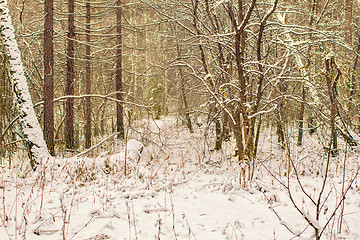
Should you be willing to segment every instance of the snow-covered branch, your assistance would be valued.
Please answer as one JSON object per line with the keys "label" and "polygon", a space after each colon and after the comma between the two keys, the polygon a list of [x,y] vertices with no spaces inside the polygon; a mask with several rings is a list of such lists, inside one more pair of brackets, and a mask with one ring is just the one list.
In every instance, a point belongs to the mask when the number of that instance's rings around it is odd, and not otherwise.
{"label": "snow-covered branch", "polygon": [[[286,40],[290,46],[290,49],[291,53],[295,59],[295,61],[300,72],[302,76],[305,80],[305,82],[309,89],[309,91],[315,103],[319,103],[320,101],[316,91],[316,87],[312,84],[309,77],[301,58],[301,54],[294,47],[295,44],[290,34],[287,32],[285,35]],[[280,13],[276,13],[277,18],[281,24],[285,24],[285,16]]]}

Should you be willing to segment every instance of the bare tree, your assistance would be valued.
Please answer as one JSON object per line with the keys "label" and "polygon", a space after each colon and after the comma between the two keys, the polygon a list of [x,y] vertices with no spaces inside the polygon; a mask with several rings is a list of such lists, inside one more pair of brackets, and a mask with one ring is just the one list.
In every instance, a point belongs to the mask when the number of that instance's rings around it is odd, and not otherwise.
{"label": "bare tree", "polygon": [[329,150],[332,154],[332,155],[336,155],[338,151],[336,121],[336,116],[338,111],[337,106],[337,84],[339,79],[341,75],[341,72],[339,68],[335,62],[335,57],[333,56],[328,56],[325,61],[326,69],[325,75],[327,87],[327,92],[329,97],[330,103],[330,121],[331,137],[331,141],[332,145]]}
{"label": "bare tree", "polygon": [[[190,111],[187,97],[185,85],[186,85],[186,80],[183,73],[181,66],[179,66],[179,70],[180,83],[180,87],[182,99],[184,105],[185,111],[185,115],[186,125],[191,133],[193,133],[193,128],[191,120],[189,111]],[[177,45],[177,50],[179,58],[181,54],[181,49],[179,45]]]}
{"label": "bare tree", "polygon": [[[91,46],[90,48],[91,41],[90,37],[91,29],[91,14],[90,9],[91,11],[91,5],[90,0],[87,1],[89,2],[86,2],[86,71],[85,76],[86,74],[85,87],[85,92],[87,95],[91,93]],[[91,129],[91,113],[92,111],[91,98],[89,95],[86,99],[86,104],[85,102],[86,107],[85,114],[85,147],[90,149],[91,145],[91,138],[92,134]]]}
{"label": "bare tree", "polygon": [[53,42],[53,0],[45,0],[45,7],[44,40],[44,135],[50,154],[54,155],[54,105],[53,101],[54,95],[54,71]]}
{"label": "bare tree", "polygon": [[117,8],[116,15],[116,35],[117,33],[116,40],[116,94],[116,98],[118,101],[116,105],[117,106],[116,111],[117,120],[116,124],[117,128],[118,136],[120,139],[124,139],[124,130],[123,107],[123,94],[122,71],[122,23],[121,25],[122,18],[121,1],[117,0],[116,4]]}
{"label": "bare tree", "polygon": [[[234,118],[236,122],[234,128],[234,132],[236,137],[238,153],[239,162],[244,162],[244,155],[246,151],[244,144],[244,140],[248,141],[252,139],[248,138],[249,128],[249,121],[248,116],[249,112],[245,109],[246,97],[246,93],[247,91],[246,86],[245,71],[243,65],[244,61],[245,45],[245,34],[244,30],[249,20],[253,10],[255,6],[256,0],[253,0],[246,14],[244,11],[243,0],[238,1],[239,15],[239,20],[237,20],[232,7],[229,3],[227,9],[235,34],[234,49],[235,47],[235,57],[237,73],[237,76],[239,80],[239,103],[234,113]],[[241,124],[241,114],[243,122]]]}
{"label": "bare tree", "polygon": [[[306,90],[305,83],[301,83],[302,87],[301,88],[301,96],[302,100],[300,104],[299,118],[298,121],[299,121],[298,126],[298,136],[297,145],[302,145],[304,130],[305,109],[306,101]],[[312,28],[315,22],[315,17],[317,6],[317,0],[312,0],[312,2],[310,5],[310,14],[309,27]],[[308,51],[308,61],[307,65],[309,66],[311,63],[311,44],[309,44]],[[310,37],[310,41],[312,41],[312,34],[310,34],[309,39]]]}
{"label": "bare tree", "polygon": [[[75,0],[68,0],[68,31],[67,54],[67,78],[65,94],[69,96],[74,95],[74,78],[75,74],[74,65],[74,56],[75,52],[74,49],[75,27],[74,18]],[[68,149],[72,149],[75,147],[74,142],[74,99],[70,97],[66,101],[66,121],[65,134],[66,146]]]}

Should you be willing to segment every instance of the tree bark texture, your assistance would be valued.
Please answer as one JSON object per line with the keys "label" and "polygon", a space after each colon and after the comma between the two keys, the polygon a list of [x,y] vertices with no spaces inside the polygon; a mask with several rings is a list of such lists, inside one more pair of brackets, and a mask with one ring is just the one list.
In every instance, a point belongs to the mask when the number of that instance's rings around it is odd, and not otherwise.
{"label": "tree bark texture", "polygon": [[330,102],[330,119],[331,141],[331,149],[329,149],[329,150],[333,156],[337,155],[338,150],[337,147],[337,139],[336,122],[337,106],[336,93],[337,95],[336,87],[339,77],[340,79],[341,72],[335,62],[335,58],[332,56],[325,60],[326,70],[326,82],[328,90],[328,94]]}
{"label": "tree bark texture", "polygon": [[117,43],[116,52],[116,98],[118,101],[116,104],[117,108],[116,109],[117,122],[116,123],[118,135],[118,138],[123,139],[124,139],[124,130],[123,107],[123,95],[122,72],[122,22],[121,24],[122,19],[121,2],[120,0],[117,0],[117,4],[116,19],[117,23],[116,30],[117,37],[116,35],[116,45]]}
{"label": "tree bark texture", "polygon": [[[91,46],[90,48],[91,41],[90,37],[91,29],[90,21],[91,17],[91,11],[90,13],[91,7],[90,0],[86,3],[86,58],[86,74],[85,72],[86,77],[85,84],[85,91],[87,95],[91,94]],[[85,148],[90,148],[91,146],[91,139],[92,135],[91,128],[91,114],[92,110],[91,99],[89,96],[85,99],[85,132]]]}
{"label": "tree bark texture", "polygon": [[[4,154],[3,147],[3,118],[2,114],[4,113],[0,112],[1,115],[0,116],[1,117],[0,120],[0,165],[3,165],[3,158]],[[1,92],[2,88],[0,88],[0,111],[3,111],[2,100],[3,102],[3,92]],[[1,87],[1,83],[0,85]]]}
{"label": "tree bark texture", "polygon": [[352,32],[353,14],[353,0],[345,0],[345,17],[346,21],[345,30],[345,34],[346,42],[350,44],[352,44],[352,37],[353,33]]}
{"label": "tree bark texture", "polygon": [[303,136],[304,120],[305,110],[306,94],[306,90],[304,84],[302,84],[302,101],[300,106],[299,119],[298,132],[298,136],[297,145],[300,146],[302,145]]}
{"label": "tree bark texture", "polygon": [[31,99],[31,97],[26,79],[19,49],[15,36],[14,30],[8,8],[5,0],[0,0],[0,33],[1,41],[5,48],[8,57],[10,68],[8,72],[14,95],[16,105],[20,113],[20,119],[25,141],[27,147],[31,165],[34,170],[36,169],[36,165],[43,160],[47,160],[51,157],[44,139],[42,130],[36,116]]}
{"label": "tree bark texture", "polygon": [[[67,57],[67,79],[65,93],[66,95],[70,96],[74,95],[74,77],[75,73],[74,68],[74,43],[75,31],[74,16],[75,0],[69,0],[68,5],[68,34]],[[66,105],[65,136],[66,146],[68,149],[72,149],[75,147],[74,144],[74,99],[69,97],[66,101]]]}
{"label": "tree bark texture", "polygon": [[45,12],[44,35],[44,120],[44,135],[50,154],[54,155],[54,105],[53,101],[54,95],[54,86],[53,81],[54,77],[53,64],[54,60],[53,55],[53,0],[45,0]]}
{"label": "tree bark texture", "polygon": [[6,57],[2,54],[3,56],[0,57],[3,63],[1,65],[2,68],[0,74],[1,72],[0,85],[0,164],[2,165],[4,164],[3,159],[5,151],[3,145],[4,140],[3,129],[5,125],[6,113],[8,111],[9,111],[6,107],[6,86],[5,81],[7,81],[6,72]]}

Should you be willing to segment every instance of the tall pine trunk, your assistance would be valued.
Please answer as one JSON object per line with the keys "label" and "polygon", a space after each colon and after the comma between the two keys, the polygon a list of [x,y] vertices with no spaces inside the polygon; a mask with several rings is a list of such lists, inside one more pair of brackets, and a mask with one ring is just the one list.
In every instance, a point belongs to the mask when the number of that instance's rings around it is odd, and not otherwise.
{"label": "tall pine trunk", "polygon": [[121,20],[122,22],[121,1],[117,0],[117,7],[116,18],[117,22],[116,31],[117,36],[116,37],[116,45],[117,43],[116,52],[116,99],[118,100],[117,104],[116,113],[117,118],[116,127],[117,125],[118,138],[123,139],[124,139],[124,130],[123,109],[123,96],[122,75],[122,27]]}
{"label": "tall pine trunk", "polygon": [[54,155],[54,105],[53,101],[54,95],[54,86],[53,82],[54,76],[53,61],[54,63],[53,52],[53,0],[45,0],[45,12],[44,35],[44,120],[44,137],[46,141],[50,154]]}
{"label": "tall pine trunk", "polygon": [[0,32],[1,42],[4,46],[9,60],[9,64],[10,68],[8,72],[14,95],[16,105],[20,113],[20,119],[26,145],[28,150],[28,154],[32,168],[35,170],[38,163],[51,157],[44,139],[42,130],[35,113],[32,102],[22,63],[21,56],[16,39],[15,38],[14,30],[8,8],[5,0],[0,0]]}
{"label": "tall pine trunk", "polygon": [[[90,0],[86,3],[86,58],[86,71],[85,76],[86,74],[85,87],[85,91],[87,95],[91,94],[91,46],[90,48],[91,41],[90,36],[91,28],[90,21],[91,15],[90,10],[91,6],[90,4]],[[92,137],[91,128],[91,115],[92,109],[91,100],[90,96],[88,96],[86,98],[85,108],[86,106],[85,113],[85,147],[90,149],[91,145],[91,135]]]}
{"label": "tall pine trunk", "polygon": [[[74,43],[75,31],[74,18],[74,14],[75,0],[69,0],[68,5],[68,34],[67,57],[67,79],[65,93],[66,95],[70,96],[74,95],[74,73],[75,75],[74,66]],[[70,97],[66,100],[65,136],[66,145],[67,149],[72,149],[75,147],[74,144],[74,98]]]}
{"label": "tall pine trunk", "polygon": [[4,108],[2,103],[4,98],[3,95],[3,89],[1,79],[0,81],[0,165],[3,165],[3,158],[4,154],[3,147],[3,120],[4,116],[1,114],[5,114],[1,111],[4,111]]}

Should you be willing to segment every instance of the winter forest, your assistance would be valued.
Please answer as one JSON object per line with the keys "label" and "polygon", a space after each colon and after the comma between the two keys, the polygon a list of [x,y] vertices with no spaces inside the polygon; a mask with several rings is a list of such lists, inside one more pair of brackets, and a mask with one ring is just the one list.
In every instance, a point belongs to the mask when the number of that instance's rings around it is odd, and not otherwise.
{"label": "winter forest", "polygon": [[294,239],[360,239],[360,175],[360,4],[360,0],[43,0],[0,0],[0,240],[77,240],[147,240]]}

